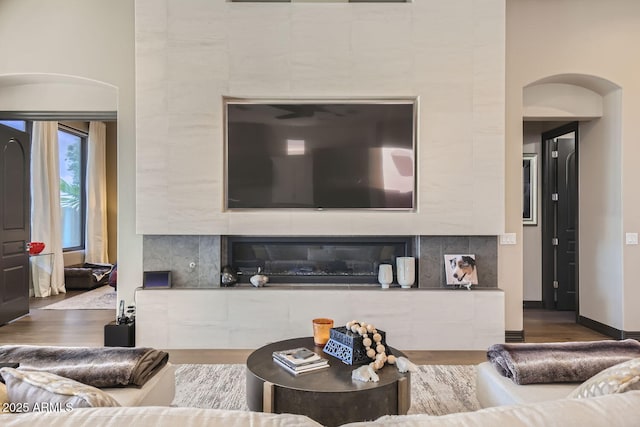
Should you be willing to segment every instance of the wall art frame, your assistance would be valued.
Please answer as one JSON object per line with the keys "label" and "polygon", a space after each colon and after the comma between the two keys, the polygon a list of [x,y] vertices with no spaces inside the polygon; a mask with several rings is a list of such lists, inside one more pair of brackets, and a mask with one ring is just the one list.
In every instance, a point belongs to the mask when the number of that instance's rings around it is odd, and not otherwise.
{"label": "wall art frame", "polygon": [[538,217],[537,211],[538,211],[537,201],[538,197],[538,184],[537,161],[538,155],[534,153],[525,153],[523,156],[523,198],[522,221],[523,225],[537,225]]}

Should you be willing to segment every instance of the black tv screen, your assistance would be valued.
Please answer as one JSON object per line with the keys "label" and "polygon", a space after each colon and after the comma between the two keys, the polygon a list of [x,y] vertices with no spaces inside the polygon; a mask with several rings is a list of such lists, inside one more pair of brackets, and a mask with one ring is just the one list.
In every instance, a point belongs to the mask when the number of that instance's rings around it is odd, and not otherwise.
{"label": "black tv screen", "polygon": [[415,135],[416,99],[345,102],[288,101],[276,102],[240,100],[226,100],[226,209],[276,209],[280,208],[327,209],[388,209],[409,210],[414,208],[415,178]]}

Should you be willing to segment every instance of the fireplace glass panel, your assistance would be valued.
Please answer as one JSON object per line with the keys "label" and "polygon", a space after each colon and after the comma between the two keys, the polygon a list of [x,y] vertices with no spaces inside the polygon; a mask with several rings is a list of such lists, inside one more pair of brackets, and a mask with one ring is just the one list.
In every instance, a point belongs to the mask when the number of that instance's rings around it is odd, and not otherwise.
{"label": "fireplace glass panel", "polygon": [[397,256],[412,256],[413,237],[385,237],[381,238],[359,237],[351,239],[337,238],[308,239],[296,238],[262,238],[258,239],[229,237],[229,262],[239,273],[240,282],[248,283],[251,276],[259,269],[270,278],[270,283],[298,283],[302,284],[321,283],[352,284],[356,283],[369,284],[377,283],[378,266],[382,263],[394,264]]}

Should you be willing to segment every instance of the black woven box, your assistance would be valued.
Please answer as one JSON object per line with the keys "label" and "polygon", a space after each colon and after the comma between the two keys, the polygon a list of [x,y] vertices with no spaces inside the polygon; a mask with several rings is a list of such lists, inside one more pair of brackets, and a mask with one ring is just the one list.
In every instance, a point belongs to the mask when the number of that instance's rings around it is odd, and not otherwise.
{"label": "black woven box", "polygon": [[[339,359],[343,362],[349,365],[357,365],[371,362],[372,360],[367,356],[365,348],[363,344],[363,337],[357,333],[353,333],[351,330],[347,330],[346,326],[342,326],[330,329],[330,339],[324,347],[322,351]],[[384,331],[378,329],[377,331],[382,337],[382,343],[386,346],[388,356],[388,348],[386,345],[386,335]],[[371,340],[373,334],[367,334]]]}

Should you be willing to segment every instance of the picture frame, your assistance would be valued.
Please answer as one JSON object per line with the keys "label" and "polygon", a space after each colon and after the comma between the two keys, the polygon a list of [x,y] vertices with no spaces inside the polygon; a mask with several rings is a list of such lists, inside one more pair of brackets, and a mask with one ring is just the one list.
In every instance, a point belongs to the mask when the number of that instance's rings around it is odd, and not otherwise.
{"label": "picture frame", "polygon": [[475,254],[444,254],[444,260],[446,283],[448,285],[470,288],[471,285],[478,285],[478,275]]}
{"label": "picture frame", "polygon": [[523,156],[523,196],[522,221],[523,225],[537,225],[537,213],[538,209],[537,204],[538,181],[537,174],[537,159],[538,155],[534,153],[525,153]]}
{"label": "picture frame", "polygon": [[171,271],[143,271],[143,289],[167,289],[171,288]]}

